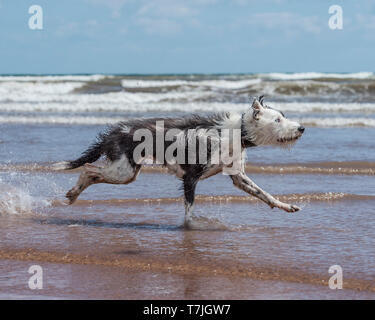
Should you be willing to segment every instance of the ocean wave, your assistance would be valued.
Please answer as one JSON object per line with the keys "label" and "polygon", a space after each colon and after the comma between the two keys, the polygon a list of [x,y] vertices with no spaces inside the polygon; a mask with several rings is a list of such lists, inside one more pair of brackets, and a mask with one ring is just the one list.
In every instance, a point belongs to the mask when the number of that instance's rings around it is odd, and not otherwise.
{"label": "ocean wave", "polygon": [[107,78],[111,78],[114,76],[108,75],[103,75],[97,74],[95,75],[48,75],[44,76],[44,75],[37,76],[31,75],[19,76],[15,75],[9,76],[0,76],[0,82],[55,82],[78,81],[98,81]]}
{"label": "ocean wave", "polygon": [[375,77],[373,72],[368,72],[346,73],[330,73],[308,72],[302,73],[268,73],[258,74],[259,77],[262,78],[280,80],[293,80],[314,79],[372,79]]}
{"label": "ocean wave", "polygon": [[338,117],[334,118],[305,118],[295,119],[305,126],[310,127],[343,127],[375,127],[375,119],[367,118],[343,118]]}
{"label": "ocean wave", "polygon": [[[358,100],[368,100],[373,101],[372,96],[375,95],[375,80],[361,81],[344,81],[339,82],[331,81],[316,81],[313,79],[287,80],[279,81],[267,81],[264,79],[257,78],[254,79],[222,80],[224,79],[195,81],[177,80],[122,80],[122,86],[125,92],[138,93],[161,94],[181,92],[185,94],[188,101],[208,101],[243,102],[248,100],[250,96],[264,94],[276,99],[296,97],[304,97],[326,101],[349,99],[354,97]],[[202,96],[196,97],[199,92]],[[80,92],[85,92],[84,87]],[[208,96],[207,93],[213,93]]]}
{"label": "ocean wave", "polygon": [[261,82],[261,79],[234,80],[206,80],[202,81],[192,80],[189,81],[185,80],[141,80],[129,79],[125,79],[121,81],[123,88],[137,88],[160,87],[171,87],[182,86],[203,87],[207,87],[225,89],[241,89],[251,85],[257,84]]}
{"label": "ocean wave", "polygon": [[66,103],[83,102],[98,103],[113,102],[131,103],[170,102],[174,103],[197,102],[210,102],[243,103],[249,101],[249,96],[264,94],[275,100],[309,99],[313,101],[346,102],[375,102],[375,78],[372,73],[337,74],[302,73],[300,74],[271,74],[220,76],[212,76],[208,78],[204,76],[190,76],[168,77],[163,76],[135,77],[94,75],[90,76],[58,76],[18,77],[12,76],[0,77],[0,105],[6,104],[27,102],[34,103],[50,103],[57,102]]}
{"label": "ocean wave", "polygon": [[58,124],[81,125],[103,125],[115,123],[119,121],[124,120],[124,118],[100,117],[64,117],[48,116],[36,117],[14,116],[0,116],[0,123],[35,124]]}
{"label": "ocean wave", "polygon": [[[177,112],[216,112],[232,111],[233,112],[243,112],[249,109],[249,103],[211,102],[161,102],[164,100],[172,99],[172,94],[167,98],[168,94],[163,96],[130,94],[127,96],[112,93],[105,96],[101,95],[99,96],[93,95],[76,97],[72,95],[65,100],[37,102],[27,101],[15,103],[0,103],[0,112],[20,112],[31,113],[48,112],[65,113],[63,112],[76,113],[129,112],[137,113],[160,112],[160,113]],[[311,102],[269,102],[270,106],[286,113],[330,113],[334,114],[341,113],[375,113],[375,103],[333,103]],[[178,99],[177,94],[173,98]]]}
{"label": "ocean wave", "polygon": [[[117,122],[126,120],[128,118],[122,117],[108,117],[86,116],[76,116],[72,117],[66,116],[0,116],[0,123],[9,124],[37,124],[86,125],[100,125],[113,124]],[[371,118],[317,118],[319,117],[312,118],[306,117],[308,118],[289,118],[292,120],[297,121],[307,127],[318,127],[322,128],[327,127],[375,127],[375,119]]]}
{"label": "ocean wave", "polygon": [[67,94],[71,92],[75,89],[81,87],[85,82],[76,81],[74,82],[43,83],[27,82],[26,83],[20,82],[12,82],[0,83],[0,92],[1,98],[0,102],[23,101],[49,101],[59,99],[61,95]]}

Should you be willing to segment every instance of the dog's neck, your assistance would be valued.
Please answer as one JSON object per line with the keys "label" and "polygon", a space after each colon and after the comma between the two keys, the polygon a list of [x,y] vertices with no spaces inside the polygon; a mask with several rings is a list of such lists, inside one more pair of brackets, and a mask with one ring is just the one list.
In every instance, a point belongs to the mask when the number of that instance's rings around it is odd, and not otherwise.
{"label": "dog's neck", "polygon": [[247,133],[246,127],[244,123],[244,119],[245,113],[242,113],[241,118],[241,144],[242,148],[254,147],[256,146],[250,139],[249,141],[248,135],[248,131]]}

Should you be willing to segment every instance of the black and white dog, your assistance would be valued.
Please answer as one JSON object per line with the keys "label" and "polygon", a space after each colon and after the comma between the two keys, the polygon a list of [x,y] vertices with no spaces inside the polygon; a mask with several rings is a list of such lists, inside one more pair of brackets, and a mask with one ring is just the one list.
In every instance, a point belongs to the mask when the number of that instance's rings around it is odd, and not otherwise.
{"label": "black and white dog", "polygon": [[[296,206],[281,202],[255,184],[245,173],[245,148],[266,145],[289,146],[302,136],[304,129],[299,123],[289,120],[281,112],[264,105],[262,96],[252,102],[252,106],[243,114],[229,112],[207,116],[193,115],[189,117],[170,118],[135,119],[122,122],[110,127],[107,131],[99,135],[96,143],[90,146],[77,160],[66,162],[61,162],[54,165],[54,170],[69,170],[83,166],[83,170],[76,185],[66,195],[71,205],[77,199],[81,192],[91,185],[98,183],[121,184],[128,184],[134,181],[139,173],[142,165],[150,159],[165,166],[170,171],[183,181],[183,185],[185,204],[185,222],[189,223],[192,213],[197,182],[221,172],[227,171],[235,186],[265,202],[272,208],[276,207],[289,212],[295,212],[301,209]],[[205,161],[190,161],[191,152],[187,148],[192,145],[191,141],[203,137],[207,140],[199,140],[193,150],[205,150]],[[227,148],[232,154],[232,161],[227,162],[224,156],[213,162],[213,154],[218,150],[222,151],[226,149],[220,144],[225,140],[229,143]],[[224,130],[238,131],[240,156],[236,158],[233,154],[235,142],[234,135],[229,138],[223,134]],[[102,155],[106,157],[106,166],[97,166],[90,164],[99,159]],[[151,145],[149,149],[139,147],[145,143],[147,135],[151,140]],[[173,143],[176,148],[167,158],[167,152]],[[176,161],[176,149],[183,152],[179,154],[179,161]],[[162,151],[158,150],[158,143],[162,145]],[[168,132],[172,139],[167,139]],[[233,170],[237,163],[241,164]],[[161,132],[163,139],[159,140]],[[157,124],[163,123],[162,127]],[[182,146],[182,150],[177,149]]]}

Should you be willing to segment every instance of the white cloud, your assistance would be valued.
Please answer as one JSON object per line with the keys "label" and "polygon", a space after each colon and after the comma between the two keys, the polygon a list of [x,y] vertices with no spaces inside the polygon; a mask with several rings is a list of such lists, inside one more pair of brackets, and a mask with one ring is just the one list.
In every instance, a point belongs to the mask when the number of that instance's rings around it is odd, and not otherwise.
{"label": "white cloud", "polygon": [[145,32],[149,34],[168,35],[173,35],[179,33],[183,28],[183,27],[188,25],[192,26],[196,25],[196,21],[195,17],[199,12],[199,7],[208,3],[213,3],[212,0],[192,0],[188,1],[176,0],[156,0],[152,1],[145,1],[138,11],[135,17],[136,24],[142,27]]}
{"label": "white cloud", "polygon": [[197,13],[197,11],[185,4],[188,2],[173,1],[167,0],[156,0],[158,1],[149,2],[145,4],[139,9],[138,14],[141,15],[145,15],[161,17],[166,17],[177,18],[191,16]]}
{"label": "white cloud", "polygon": [[375,28],[375,15],[367,14],[357,14],[356,17],[356,24],[360,27],[366,29],[374,30]]}
{"label": "white cloud", "polygon": [[112,16],[117,18],[120,17],[121,13],[121,9],[125,6],[124,5],[133,0],[85,0],[88,2],[97,5],[103,5],[111,9],[112,12]]}
{"label": "white cloud", "polygon": [[[231,0],[236,4],[242,6],[253,4],[257,2],[256,0]],[[262,0],[263,3],[267,3],[265,2],[279,4],[285,1],[283,0]]]}
{"label": "white cloud", "polygon": [[303,16],[296,14],[288,12],[270,12],[266,13],[259,13],[251,15],[248,22],[249,24],[259,26],[267,29],[271,29],[278,30],[289,36],[292,36],[298,34],[302,31],[309,33],[315,34],[319,34],[321,32],[323,24],[316,16]]}
{"label": "white cloud", "polygon": [[137,20],[137,24],[143,28],[146,32],[147,33],[153,35],[173,35],[181,31],[181,25],[175,21],[170,19],[162,18],[140,18],[138,19]]}
{"label": "white cloud", "polygon": [[91,19],[86,21],[78,22],[73,21],[67,22],[62,22],[56,30],[55,34],[58,36],[63,37],[67,36],[80,35],[87,37],[94,37],[96,34],[98,28],[100,28],[100,27],[99,23],[95,20]]}

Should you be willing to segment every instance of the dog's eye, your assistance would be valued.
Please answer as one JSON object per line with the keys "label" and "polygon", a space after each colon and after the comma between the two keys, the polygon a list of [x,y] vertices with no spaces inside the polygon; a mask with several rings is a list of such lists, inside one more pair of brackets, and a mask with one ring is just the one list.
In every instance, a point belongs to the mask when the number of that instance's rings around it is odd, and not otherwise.
{"label": "dog's eye", "polygon": [[279,118],[278,118],[274,121],[278,123],[282,120]]}

